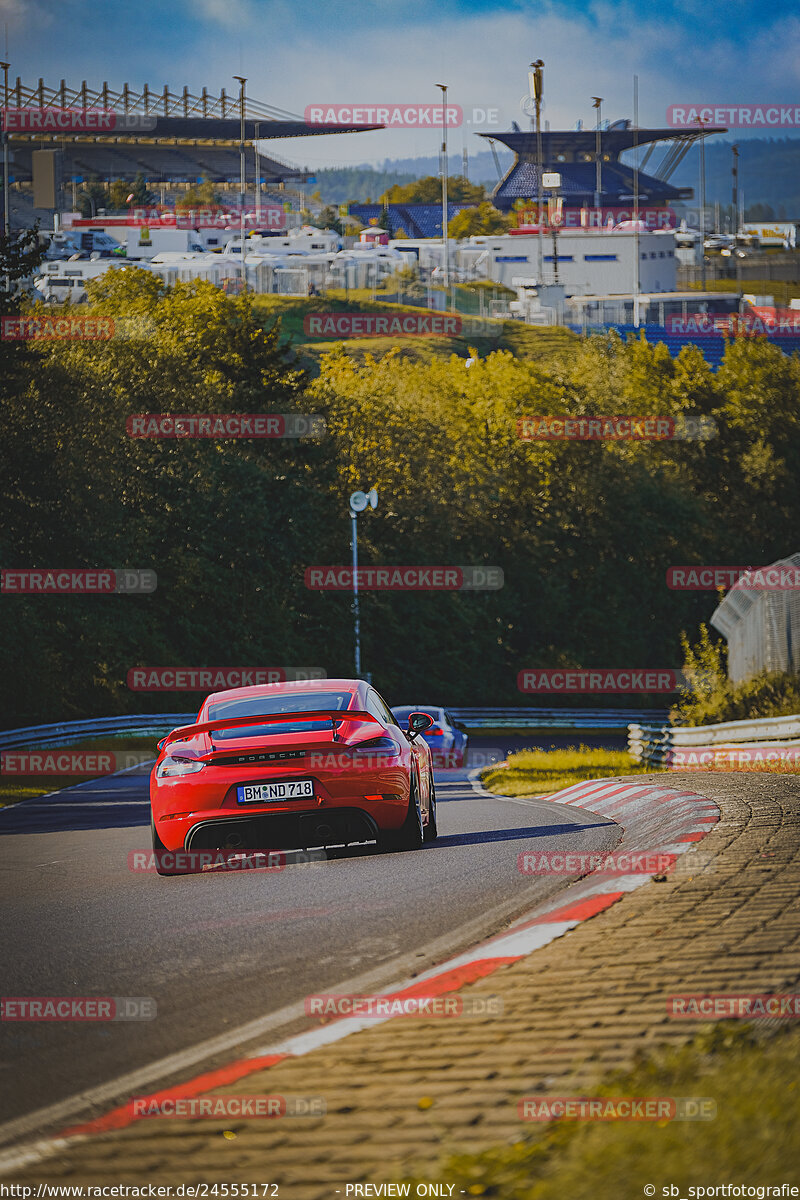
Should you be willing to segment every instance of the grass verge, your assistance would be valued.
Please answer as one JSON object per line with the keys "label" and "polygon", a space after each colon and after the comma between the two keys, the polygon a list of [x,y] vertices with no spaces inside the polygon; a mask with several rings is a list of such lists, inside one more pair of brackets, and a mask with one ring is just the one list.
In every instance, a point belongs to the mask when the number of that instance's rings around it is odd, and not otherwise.
{"label": "grass verge", "polygon": [[112,772],[107,770],[96,773],[59,775],[38,773],[25,775],[7,772],[7,759],[12,762],[17,755],[30,754],[45,756],[58,754],[87,752],[111,756],[110,766],[117,770],[125,769],[146,758],[156,758],[156,739],[152,737],[135,736],[127,738],[123,737],[88,739],[66,746],[46,748],[25,748],[20,751],[7,751],[3,753],[4,764],[0,779],[0,807],[6,807],[24,800],[47,794]]}
{"label": "grass verge", "polygon": [[[800,1056],[800,1032],[795,1028],[766,1040],[756,1037],[752,1027],[710,1026],[685,1047],[641,1060],[632,1071],[605,1077],[591,1096],[622,1097],[707,1097],[717,1102],[716,1118],[702,1121],[554,1121],[544,1125],[522,1121],[519,1141],[472,1154],[448,1147],[449,1134],[437,1130],[435,1101],[420,1098],[445,1152],[436,1175],[455,1185],[453,1193],[516,1200],[608,1200],[612,1197],[641,1198],[645,1195],[687,1197],[691,1186],[795,1184],[800,1157],[800,1113],[797,1063]],[[644,1193],[649,1184],[656,1191]]]}
{"label": "grass verge", "polygon": [[[348,356],[362,362],[367,354],[377,358],[399,347],[403,357],[424,362],[457,354],[466,358],[472,345],[482,357],[498,349],[511,351],[516,357],[533,360],[556,359],[568,353],[578,336],[565,327],[534,327],[521,322],[480,318],[462,314],[461,333],[452,337],[408,337],[400,340],[390,337],[350,338],[345,341]],[[348,298],[330,291],[326,297],[286,297],[263,295],[255,298],[254,305],[265,321],[271,321],[278,315],[281,319],[281,342],[291,341],[303,366],[314,375],[318,373],[320,356],[345,339],[313,338],[305,331],[304,322],[309,314],[327,312],[427,313],[427,309],[373,300],[368,288],[357,293],[351,289]]]}
{"label": "grass verge", "polygon": [[625,750],[606,750],[581,745],[576,747],[548,750],[523,750],[509,755],[506,765],[488,768],[481,777],[481,781],[487,790],[510,796],[527,797],[550,793],[586,780],[652,773],[659,769],[652,764],[636,765]]}

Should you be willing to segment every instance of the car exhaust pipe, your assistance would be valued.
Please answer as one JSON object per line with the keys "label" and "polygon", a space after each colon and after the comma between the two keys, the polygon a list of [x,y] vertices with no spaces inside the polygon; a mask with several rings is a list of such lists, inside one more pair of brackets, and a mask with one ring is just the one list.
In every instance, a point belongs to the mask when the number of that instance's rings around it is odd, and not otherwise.
{"label": "car exhaust pipe", "polygon": [[233,850],[242,850],[247,848],[247,840],[241,831],[234,828],[225,831],[224,839],[221,843],[220,849]]}

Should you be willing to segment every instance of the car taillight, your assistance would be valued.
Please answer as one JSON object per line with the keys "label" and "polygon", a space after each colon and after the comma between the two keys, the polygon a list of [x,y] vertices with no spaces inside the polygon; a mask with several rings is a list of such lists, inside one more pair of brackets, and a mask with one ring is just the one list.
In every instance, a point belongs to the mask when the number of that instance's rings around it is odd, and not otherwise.
{"label": "car taillight", "polygon": [[381,753],[389,755],[398,755],[401,751],[401,747],[391,738],[387,736],[379,736],[359,743],[357,746],[353,747],[354,752]]}
{"label": "car taillight", "polygon": [[440,727],[433,725],[426,731],[426,735],[433,736],[443,736],[444,730]]}
{"label": "car taillight", "polygon": [[198,772],[205,767],[205,763],[195,759],[185,759],[168,756],[161,761],[156,770],[156,778],[181,776]]}

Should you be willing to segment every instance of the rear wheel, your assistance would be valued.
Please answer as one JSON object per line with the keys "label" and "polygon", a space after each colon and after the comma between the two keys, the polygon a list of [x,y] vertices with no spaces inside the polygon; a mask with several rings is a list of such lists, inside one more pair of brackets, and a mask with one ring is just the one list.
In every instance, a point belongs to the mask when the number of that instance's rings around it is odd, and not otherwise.
{"label": "rear wheel", "polygon": [[435,787],[433,779],[431,777],[430,789],[429,812],[429,818],[428,823],[424,828],[424,832],[423,836],[426,843],[434,841],[438,837],[437,814]]}
{"label": "rear wheel", "polygon": [[389,832],[383,836],[383,845],[386,850],[393,851],[402,851],[417,850],[422,846],[424,839],[421,810],[419,805],[417,781],[412,781],[409,802],[408,812],[403,824],[399,830]]}

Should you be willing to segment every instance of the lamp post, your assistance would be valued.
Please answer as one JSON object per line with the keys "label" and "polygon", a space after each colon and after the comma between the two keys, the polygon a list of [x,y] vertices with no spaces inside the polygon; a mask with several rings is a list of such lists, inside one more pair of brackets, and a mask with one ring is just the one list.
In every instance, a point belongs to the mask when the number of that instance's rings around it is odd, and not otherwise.
{"label": "lamp post", "polygon": [[245,256],[245,206],[246,184],[245,145],[245,85],[247,81],[246,77],[233,76],[240,84],[240,241],[242,292],[246,291]]}
{"label": "lamp post", "polygon": [[261,185],[260,174],[260,156],[258,143],[259,131],[259,123],[255,122],[255,138],[254,142],[255,160],[256,186],[256,225],[260,228],[261,220],[261,194],[260,189]]}
{"label": "lamp post", "polygon": [[732,149],[732,210],[731,231],[734,235],[739,233],[738,212],[738,170],[739,148],[738,144],[733,144]]}
{"label": "lamp post", "polygon": [[639,157],[638,134],[638,74],[633,76],[633,121],[634,125],[633,134],[634,160],[633,170],[634,190],[634,274],[633,319],[634,325],[638,330],[640,323],[640,250],[639,227]]}
{"label": "lamp post", "polygon": [[448,261],[449,251],[447,220],[448,213],[447,146],[447,85],[439,84],[435,85],[442,91],[442,233],[443,255],[443,277],[445,290],[449,287],[449,265]]}
{"label": "lamp post", "polygon": [[358,575],[357,514],[370,506],[373,510],[377,507],[378,499],[376,488],[372,488],[368,493],[357,491],[351,494],[349,501],[351,524],[351,539],[353,582],[354,649],[355,677],[361,678],[360,611],[359,606]]}
{"label": "lamp post", "polygon": [[4,72],[4,114],[2,140],[3,144],[4,197],[4,233],[7,238],[10,232],[9,186],[9,166],[8,133],[6,127],[8,104],[8,71],[11,63],[5,62],[0,62],[0,66]]}
{"label": "lamp post", "polygon": [[706,223],[705,219],[706,187],[705,148],[705,138],[704,127],[705,123],[702,118],[698,117],[698,124],[701,130],[700,139],[700,199],[701,253],[701,285],[704,293],[706,288],[706,262],[705,257]]}
{"label": "lamp post", "polygon": [[601,208],[602,182],[601,130],[601,118],[603,98],[599,97],[593,97],[593,106],[597,111],[596,134],[596,149],[595,153],[596,165],[595,196],[594,195],[595,208]]}
{"label": "lamp post", "polygon": [[541,108],[543,96],[543,60],[538,59],[530,64],[529,81],[533,95],[535,107],[537,158],[537,203],[538,213],[537,217],[538,233],[538,281],[540,287],[543,283],[543,230],[542,226],[543,218],[543,163],[541,125]]}

